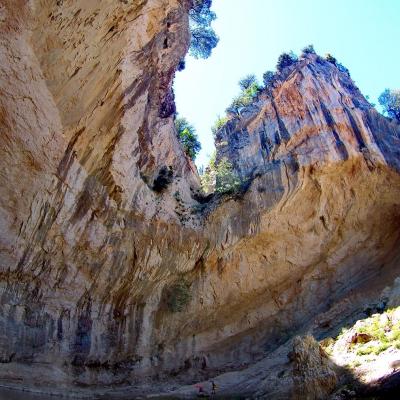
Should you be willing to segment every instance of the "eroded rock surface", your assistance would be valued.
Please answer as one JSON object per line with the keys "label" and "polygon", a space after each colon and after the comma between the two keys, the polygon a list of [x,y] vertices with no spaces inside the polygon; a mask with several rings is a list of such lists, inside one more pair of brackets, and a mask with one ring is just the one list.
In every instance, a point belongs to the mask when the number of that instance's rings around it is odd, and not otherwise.
{"label": "eroded rock surface", "polygon": [[331,393],[337,385],[337,377],[330,360],[328,356],[311,335],[304,338],[296,337],[294,340],[294,346],[291,354],[294,364],[293,368],[294,388],[293,399],[326,399]]}
{"label": "eroded rock surface", "polygon": [[[176,138],[171,115],[175,112],[171,87],[175,69],[188,48],[188,2],[175,0],[107,1],[3,1],[0,8],[0,162],[1,314],[0,322],[1,378],[10,383],[72,385],[144,384],[147,379],[188,382],[253,365],[251,385],[226,380],[224,393],[254,393],[265,375],[255,373],[257,364],[293,335],[344,298],[369,291],[373,285],[377,292],[399,275],[400,175],[400,126],[379,115],[362,96],[346,72],[312,54],[284,71],[271,94],[266,93],[237,120],[231,121],[217,136],[218,157],[227,157],[247,187],[240,194],[200,204],[198,177],[194,166],[184,154]],[[333,318],[321,324],[321,331],[339,322]],[[154,385],[143,390],[159,390]],[[352,302],[345,309],[351,314]]]}

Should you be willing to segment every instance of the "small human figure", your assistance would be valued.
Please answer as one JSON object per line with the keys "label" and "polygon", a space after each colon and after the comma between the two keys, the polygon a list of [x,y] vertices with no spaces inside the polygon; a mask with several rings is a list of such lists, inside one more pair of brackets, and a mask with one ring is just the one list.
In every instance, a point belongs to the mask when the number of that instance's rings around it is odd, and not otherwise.
{"label": "small human figure", "polygon": [[205,393],[203,388],[200,384],[198,387],[198,395],[196,396],[201,397],[205,397]]}
{"label": "small human figure", "polygon": [[216,384],[213,380],[212,383],[211,381],[212,387],[211,394],[214,395],[216,394],[217,385]]}

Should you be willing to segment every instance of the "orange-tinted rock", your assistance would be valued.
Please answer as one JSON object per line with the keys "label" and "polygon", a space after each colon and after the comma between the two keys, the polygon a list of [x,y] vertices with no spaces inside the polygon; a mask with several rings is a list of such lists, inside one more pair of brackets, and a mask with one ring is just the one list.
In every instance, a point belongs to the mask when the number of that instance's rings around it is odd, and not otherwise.
{"label": "orange-tinted rock", "polygon": [[373,340],[373,337],[370,335],[366,333],[358,333],[356,332],[355,334],[351,336],[350,341],[351,344],[366,343],[367,343],[372,340]]}

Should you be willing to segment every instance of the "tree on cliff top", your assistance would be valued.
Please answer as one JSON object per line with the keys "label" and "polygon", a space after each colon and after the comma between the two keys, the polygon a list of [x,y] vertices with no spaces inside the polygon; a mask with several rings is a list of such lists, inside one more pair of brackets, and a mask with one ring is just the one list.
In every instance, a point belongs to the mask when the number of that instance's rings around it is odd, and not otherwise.
{"label": "tree on cliff top", "polygon": [[311,44],[306,46],[302,49],[302,53],[303,55],[310,54],[316,54],[316,52],[313,45]]}
{"label": "tree on cliff top", "polygon": [[253,73],[243,78],[239,81],[239,86],[241,90],[240,94],[234,98],[229,106],[226,110],[227,113],[236,116],[240,116],[241,111],[252,103],[262,89],[258,82],[256,77]]}
{"label": "tree on cliff top", "polygon": [[276,68],[280,72],[285,68],[296,63],[298,59],[296,55],[293,51],[288,52],[290,53],[283,53],[279,56]]}
{"label": "tree on cliff top", "polygon": [[201,145],[199,141],[194,127],[184,118],[178,117],[175,121],[175,125],[179,142],[181,143],[186,154],[193,160],[194,160],[201,149]]}
{"label": "tree on cliff top", "polygon": [[214,30],[212,29],[211,24],[216,18],[216,14],[210,10],[212,4],[212,0],[193,0],[192,7],[189,12],[191,37],[190,50],[190,55],[196,58],[208,58],[211,54],[213,48],[215,48],[219,40]]}
{"label": "tree on cliff top", "polygon": [[218,116],[216,120],[211,128],[214,138],[215,137],[219,129],[221,129],[229,120],[227,116],[222,116],[224,117]]}
{"label": "tree on cliff top", "polygon": [[254,74],[250,74],[240,79],[239,83],[238,83],[241,90],[244,91],[252,87],[252,85],[257,84],[257,79],[255,75]]}
{"label": "tree on cliff top", "polygon": [[271,88],[272,85],[274,81],[275,77],[275,73],[272,71],[266,71],[263,75],[263,80],[264,86],[266,89]]}
{"label": "tree on cliff top", "polygon": [[378,99],[379,102],[383,108],[385,114],[387,114],[391,118],[396,119],[400,123],[400,90],[395,90],[385,89]]}

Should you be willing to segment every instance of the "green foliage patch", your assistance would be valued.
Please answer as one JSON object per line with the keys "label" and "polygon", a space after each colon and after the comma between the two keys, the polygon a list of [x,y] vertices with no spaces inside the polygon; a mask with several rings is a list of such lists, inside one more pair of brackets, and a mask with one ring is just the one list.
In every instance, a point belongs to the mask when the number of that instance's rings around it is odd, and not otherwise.
{"label": "green foliage patch", "polygon": [[201,144],[198,139],[195,129],[186,119],[178,116],[175,120],[175,125],[178,139],[182,146],[186,154],[194,161],[201,148]]}
{"label": "green foliage patch", "polygon": [[191,299],[190,284],[184,280],[176,283],[167,290],[167,298],[166,302],[169,310],[172,312],[179,312],[183,311]]}
{"label": "green foliage patch", "polygon": [[[352,365],[360,365],[364,362],[372,361],[377,356],[383,352],[391,348],[400,349],[400,307],[385,311],[383,314],[375,314],[368,318],[358,321],[352,329],[343,328],[339,335],[334,339],[329,340],[326,348],[327,354],[332,354],[336,351],[347,351],[353,358]],[[354,336],[362,334],[369,339],[361,342],[351,340]],[[395,312],[397,315],[395,318]]]}
{"label": "green foliage patch", "polygon": [[189,11],[189,18],[191,37],[190,49],[189,50],[191,55],[195,58],[201,58],[205,59],[209,57],[213,49],[217,46],[219,39],[210,24],[216,19],[216,14],[211,10],[212,0],[193,0],[191,9]]}
{"label": "green foliage patch", "polygon": [[280,72],[285,68],[290,66],[296,63],[298,59],[298,58],[294,52],[292,51],[288,53],[283,53],[279,56],[278,61],[276,67],[279,72]]}
{"label": "green foliage patch", "polygon": [[239,86],[241,90],[238,96],[234,98],[229,106],[226,111],[229,115],[240,116],[242,110],[246,107],[253,103],[254,100],[260,92],[261,92],[262,88],[259,84],[255,75],[251,74],[246,76],[239,81]]}
{"label": "green foliage patch", "polygon": [[391,118],[396,119],[400,123],[400,90],[395,90],[385,89],[381,94],[378,99],[379,102],[382,107],[385,114]]}
{"label": "green foliage patch", "polygon": [[229,194],[236,193],[240,189],[241,185],[241,181],[235,172],[234,173],[233,167],[226,157],[222,158],[217,164],[215,152],[210,160],[209,164],[201,176],[201,183],[203,191],[207,194],[213,192],[221,194]]}
{"label": "green foliage patch", "polygon": [[218,116],[211,129],[214,137],[215,137],[217,132],[229,121],[229,118],[226,116],[220,117],[222,116]]}

